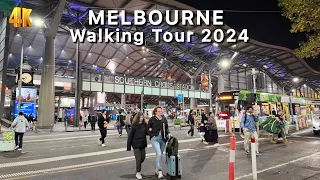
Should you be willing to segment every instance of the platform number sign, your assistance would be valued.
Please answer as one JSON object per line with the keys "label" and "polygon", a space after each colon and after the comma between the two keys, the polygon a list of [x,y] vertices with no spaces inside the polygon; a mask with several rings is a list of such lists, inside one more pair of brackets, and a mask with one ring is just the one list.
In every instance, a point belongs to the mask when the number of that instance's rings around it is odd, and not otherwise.
{"label": "platform number sign", "polygon": [[17,7],[15,7],[12,12],[9,19],[9,23],[12,24],[13,24],[14,27],[31,27],[32,25],[31,18],[30,20],[30,15],[32,11],[32,9],[23,8]]}

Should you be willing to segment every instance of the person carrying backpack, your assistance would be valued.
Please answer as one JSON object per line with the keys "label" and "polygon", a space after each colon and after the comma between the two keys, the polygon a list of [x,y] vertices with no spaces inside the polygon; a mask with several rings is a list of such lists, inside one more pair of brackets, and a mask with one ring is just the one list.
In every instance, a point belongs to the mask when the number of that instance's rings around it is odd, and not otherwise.
{"label": "person carrying backpack", "polygon": [[125,128],[128,135],[130,131],[132,126],[131,115],[129,112],[126,116],[125,123]]}
{"label": "person carrying backpack", "polygon": [[148,129],[143,114],[139,111],[134,118],[133,122],[132,127],[128,135],[127,146],[127,151],[131,151],[131,146],[134,150],[134,154],[136,161],[136,178],[138,179],[142,179],[141,170],[141,166],[144,161],[146,157],[146,152],[145,148],[147,147],[147,141],[146,137],[148,134]]}
{"label": "person carrying backpack", "polygon": [[258,122],[259,120],[257,116],[253,114],[253,108],[250,106],[246,108],[246,114],[243,115],[241,121],[241,128],[243,128],[244,136],[244,145],[245,153],[248,154],[249,154],[249,152],[250,138],[253,137],[255,138],[256,152],[257,155],[259,155],[258,146],[258,136],[256,128],[255,122]]}

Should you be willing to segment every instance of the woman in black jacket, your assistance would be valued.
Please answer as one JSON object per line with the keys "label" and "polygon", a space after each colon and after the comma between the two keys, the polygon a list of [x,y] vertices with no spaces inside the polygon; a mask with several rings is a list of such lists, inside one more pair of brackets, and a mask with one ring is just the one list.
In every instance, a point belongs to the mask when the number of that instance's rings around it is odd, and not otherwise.
{"label": "woman in black jacket", "polygon": [[169,131],[167,119],[163,116],[161,107],[156,107],[153,112],[153,116],[149,119],[148,124],[148,130],[151,140],[151,144],[154,149],[156,153],[156,171],[155,171],[158,176],[159,179],[163,179],[162,166],[162,154],[163,154],[166,143],[166,141],[171,135]]}
{"label": "woman in black jacket", "polygon": [[187,136],[191,135],[189,136],[194,137],[194,129],[195,123],[193,110],[191,109],[188,116],[188,123],[190,127],[190,129],[187,134],[189,135]]}
{"label": "woman in black jacket", "polygon": [[138,112],[135,116],[132,125],[129,135],[128,134],[127,149],[129,151],[131,151],[131,146],[134,150],[134,153],[136,161],[136,175],[137,179],[142,179],[142,176],[140,172],[141,170],[141,166],[144,161],[146,156],[146,152],[145,149],[147,146],[147,141],[146,137],[148,133],[147,125],[141,112]]}
{"label": "woman in black jacket", "polygon": [[107,135],[107,127],[110,121],[109,116],[108,118],[106,110],[103,110],[102,113],[98,113],[98,124],[100,131],[101,135],[101,139],[100,137],[99,141],[102,145],[102,147],[103,147],[107,146],[105,144],[105,139]]}

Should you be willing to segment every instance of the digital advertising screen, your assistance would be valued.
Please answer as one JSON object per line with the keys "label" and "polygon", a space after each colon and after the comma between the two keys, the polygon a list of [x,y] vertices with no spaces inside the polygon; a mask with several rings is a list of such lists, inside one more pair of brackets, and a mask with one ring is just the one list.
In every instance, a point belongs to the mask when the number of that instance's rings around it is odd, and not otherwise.
{"label": "digital advertising screen", "polygon": [[[33,102],[21,102],[21,103],[20,107],[21,105],[20,111],[27,115],[27,116],[31,114],[32,114],[33,117],[36,117],[36,104]],[[18,115],[18,102],[17,100],[14,104],[14,117],[15,119]]]}
{"label": "digital advertising screen", "polygon": [[[37,89],[33,88],[22,88],[20,100],[22,101],[20,102],[35,102],[36,100],[37,93]],[[16,101],[19,101],[19,90],[20,89],[16,88]]]}

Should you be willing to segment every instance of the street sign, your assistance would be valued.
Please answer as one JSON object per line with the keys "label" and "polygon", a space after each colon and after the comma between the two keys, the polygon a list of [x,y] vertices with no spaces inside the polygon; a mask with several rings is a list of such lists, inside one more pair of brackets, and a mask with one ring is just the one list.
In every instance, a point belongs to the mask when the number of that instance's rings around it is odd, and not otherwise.
{"label": "street sign", "polygon": [[183,94],[178,94],[178,101],[183,101]]}

